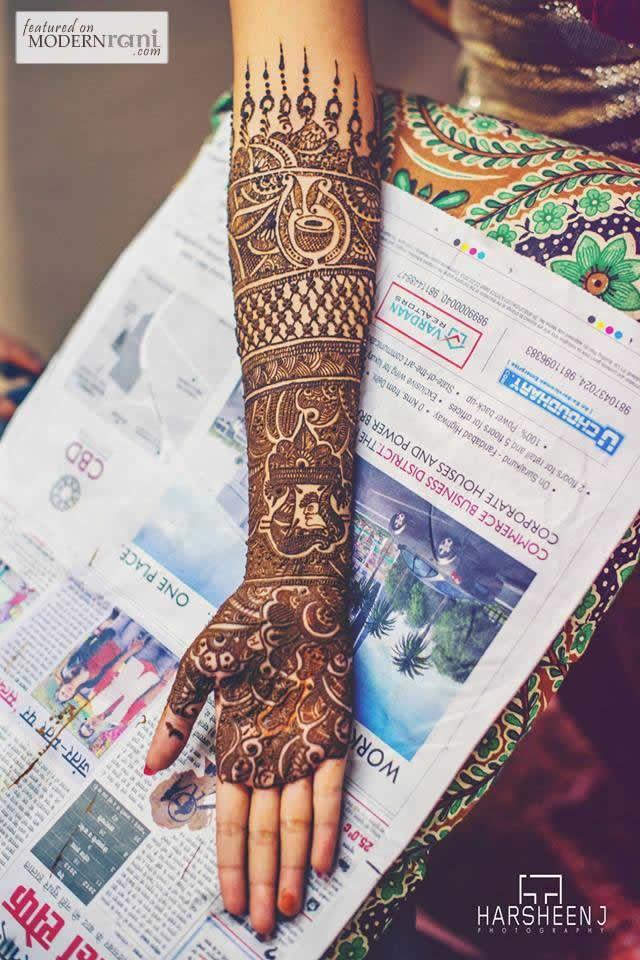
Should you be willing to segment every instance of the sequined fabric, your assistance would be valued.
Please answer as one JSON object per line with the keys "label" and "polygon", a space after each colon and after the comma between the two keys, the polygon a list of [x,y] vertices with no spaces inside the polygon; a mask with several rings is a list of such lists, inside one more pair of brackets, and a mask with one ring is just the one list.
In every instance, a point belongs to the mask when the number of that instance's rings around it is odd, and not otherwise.
{"label": "sequined fabric", "polygon": [[525,128],[560,136],[632,159],[640,157],[640,46],[621,42],[599,31],[581,16],[576,3],[571,0],[451,0],[450,23],[462,45],[460,71],[462,90],[461,105],[478,112],[512,119]]}

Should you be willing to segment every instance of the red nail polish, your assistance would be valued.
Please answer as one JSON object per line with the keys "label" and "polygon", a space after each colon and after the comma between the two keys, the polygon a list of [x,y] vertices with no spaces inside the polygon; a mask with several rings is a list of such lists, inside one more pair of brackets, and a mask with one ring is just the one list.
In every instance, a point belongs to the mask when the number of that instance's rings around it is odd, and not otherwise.
{"label": "red nail polish", "polygon": [[148,776],[153,775],[157,772],[153,769],[147,765],[145,765],[144,770],[144,775]]}
{"label": "red nail polish", "polygon": [[286,890],[281,894],[279,906],[281,911],[286,915],[290,915],[297,912],[297,899],[291,891]]}

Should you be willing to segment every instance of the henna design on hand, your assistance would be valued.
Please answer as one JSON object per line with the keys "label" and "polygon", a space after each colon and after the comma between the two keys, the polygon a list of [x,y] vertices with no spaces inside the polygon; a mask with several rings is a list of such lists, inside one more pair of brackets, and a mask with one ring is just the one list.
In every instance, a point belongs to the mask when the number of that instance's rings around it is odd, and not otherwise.
{"label": "henna design on hand", "polygon": [[214,687],[218,706],[216,750],[219,778],[264,788],[309,775],[325,759],[346,755],[351,718],[351,647],[346,614],[350,563],[353,454],[364,335],[373,306],[380,209],[380,190],[373,130],[363,139],[357,79],[354,83],[351,113],[344,123],[337,62],[331,94],[321,112],[311,87],[309,63],[305,50],[301,89],[293,104],[288,89],[282,48],[279,61],[280,95],[277,106],[266,64],[263,73],[264,91],[257,104],[247,66],[239,129],[232,158],[228,198],[229,247],[244,390],[248,447],[249,519],[247,565],[243,583],[195,640],[182,660],[168,703],[178,716],[194,717]]}
{"label": "henna design on hand", "polygon": [[169,721],[165,719],[165,725],[168,731],[169,739],[174,738],[183,741],[185,738],[185,734]]}
{"label": "henna design on hand", "polygon": [[188,716],[197,711],[215,685],[218,713],[216,733],[216,757],[220,779],[266,788],[305,776],[325,759],[344,756],[348,745],[351,715],[351,643],[343,616],[343,596],[338,586],[312,582],[306,585],[290,584],[276,586],[245,584],[222,606],[213,621],[200,634],[181,663],[171,705],[175,712]]}

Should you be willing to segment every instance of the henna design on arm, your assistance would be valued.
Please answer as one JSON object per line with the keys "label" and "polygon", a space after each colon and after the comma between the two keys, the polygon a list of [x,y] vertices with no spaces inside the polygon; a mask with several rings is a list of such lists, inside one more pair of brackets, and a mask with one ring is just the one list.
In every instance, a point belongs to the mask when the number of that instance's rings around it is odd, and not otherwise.
{"label": "henna design on arm", "polygon": [[331,94],[322,108],[312,89],[309,62],[304,50],[301,90],[291,99],[282,48],[278,64],[279,90],[277,103],[267,63],[262,72],[262,94],[254,90],[248,64],[231,167],[228,198],[229,247],[244,390],[248,445],[249,527],[245,580],[193,643],[180,666],[168,704],[179,715],[193,718],[214,686],[218,705],[216,752],[220,779],[266,788],[308,775],[326,758],[346,755],[351,721],[351,647],[346,614],[346,592],[350,567],[353,459],[363,340],[373,305],[380,211],[380,191],[373,130],[363,137],[358,85],[354,78],[350,111],[343,104],[339,67],[336,62]]}

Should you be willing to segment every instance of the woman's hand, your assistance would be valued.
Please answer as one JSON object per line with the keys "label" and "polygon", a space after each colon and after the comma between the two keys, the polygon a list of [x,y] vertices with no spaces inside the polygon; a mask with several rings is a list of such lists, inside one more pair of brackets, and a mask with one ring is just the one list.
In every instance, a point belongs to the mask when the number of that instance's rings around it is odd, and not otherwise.
{"label": "woman's hand", "polygon": [[249,907],[253,928],[266,935],[275,927],[276,909],[291,917],[302,909],[305,871],[309,857],[317,872],[326,872],[332,863],[338,832],[345,761],[350,739],[352,651],[345,610],[351,562],[351,516],[354,450],[364,336],[373,306],[380,209],[379,175],[373,155],[375,94],[368,57],[362,0],[315,0],[309,7],[284,0],[238,0],[232,3],[234,39],[234,132],[228,198],[229,247],[245,405],[249,505],[246,570],[242,585],[223,605],[185,654],[147,757],[147,773],[165,768],[178,756],[211,690],[216,697],[217,829],[218,866],[224,906],[236,914]]}
{"label": "woman's hand", "polygon": [[311,866],[322,875],[332,864],[339,824],[345,752],[350,730],[351,645],[342,614],[343,595],[333,587],[315,586],[242,587],[220,609],[214,619],[196,639],[184,659],[146,760],[152,772],[168,767],[181,752],[209,692],[216,689],[217,825],[218,866],[223,902],[230,913],[245,913],[249,887],[251,921],[256,931],[266,934],[274,928],[276,909],[290,917],[302,909],[304,881],[311,846]]}

